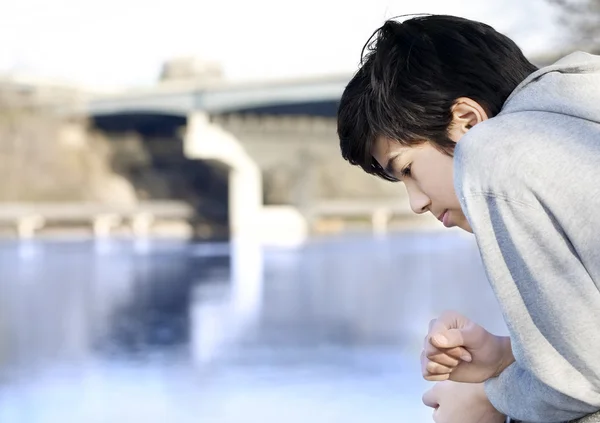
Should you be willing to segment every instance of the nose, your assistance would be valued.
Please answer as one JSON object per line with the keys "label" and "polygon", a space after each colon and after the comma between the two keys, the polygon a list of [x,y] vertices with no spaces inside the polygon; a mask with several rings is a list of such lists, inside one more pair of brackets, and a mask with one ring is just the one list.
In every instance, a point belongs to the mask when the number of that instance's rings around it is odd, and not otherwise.
{"label": "nose", "polygon": [[428,196],[422,191],[411,181],[406,181],[405,185],[409,199],[410,206],[412,210],[415,214],[422,214],[428,211],[430,206],[431,202]]}

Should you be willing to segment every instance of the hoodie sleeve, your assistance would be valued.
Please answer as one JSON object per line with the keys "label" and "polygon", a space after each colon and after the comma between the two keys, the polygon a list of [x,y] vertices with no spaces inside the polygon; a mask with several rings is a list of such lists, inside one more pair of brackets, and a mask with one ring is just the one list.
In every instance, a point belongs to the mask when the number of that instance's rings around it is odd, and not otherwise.
{"label": "hoodie sleeve", "polygon": [[513,419],[520,421],[547,423],[554,423],[565,422],[578,419],[592,413],[598,412],[598,407],[587,404],[567,396],[551,388],[537,379],[534,374],[526,370],[517,363],[512,363],[499,377],[486,381],[485,390],[489,400],[497,410]]}
{"label": "hoodie sleeve", "polygon": [[523,113],[519,118],[497,120],[474,130],[480,142],[471,137],[459,148],[455,157],[455,185],[462,207],[475,235],[488,278],[498,300],[510,333],[515,362],[498,377],[486,382],[486,391],[491,402],[498,410],[515,419],[530,422],[562,422],[583,417],[600,409],[600,361],[597,353],[600,349],[600,224],[600,145],[597,141],[600,127],[590,131],[595,139],[581,139],[583,123],[573,126],[571,117],[552,114]]}

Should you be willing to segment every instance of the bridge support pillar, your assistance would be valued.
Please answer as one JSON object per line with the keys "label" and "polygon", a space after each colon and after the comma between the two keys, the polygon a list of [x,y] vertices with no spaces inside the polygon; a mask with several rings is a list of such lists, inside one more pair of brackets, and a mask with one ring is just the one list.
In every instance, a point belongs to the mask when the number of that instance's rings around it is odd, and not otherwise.
{"label": "bridge support pillar", "polygon": [[27,216],[24,216],[18,219],[17,224],[17,235],[19,239],[30,239],[35,235],[35,231],[41,229],[45,224],[45,220],[42,216],[38,215],[31,215]]}
{"label": "bridge support pillar", "polygon": [[112,229],[120,224],[121,220],[120,216],[113,214],[102,214],[94,217],[92,224],[93,224],[93,232],[95,237],[106,237],[110,235]]}
{"label": "bridge support pillar", "polygon": [[260,235],[256,231],[259,225],[262,208],[262,175],[258,166],[244,149],[238,139],[218,126],[210,122],[206,113],[200,112],[195,112],[188,116],[187,129],[184,144],[185,153],[188,158],[217,161],[229,167],[229,224],[231,237],[237,239],[258,239]]}
{"label": "bridge support pillar", "polygon": [[372,212],[371,219],[372,227],[374,235],[378,236],[382,236],[386,235],[388,231],[388,227],[392,214],[391,210],[384,208],[377,208]]}
{"label": "bridge support pillar", "polygon": [[261,306],[263,282],[261,217],[262,211],[262,177],[260,169],[235,137],[210,121],[205,113],[197,112],[188,117],[187,129],[184,145],[185,153],[188,158],[217,161],[229,167],[229,223],[231,242],[231,285],[228,304],[231,317],[226,330],[231,334],[249,333],[257,321]]}
{"label": "bridge support pillar", "polygon": [[138,238],[146,238],[150,234],[150,230],[155,219],[151,213],[140,213],[133,216],[132,221],[132,230],[134,235]]}

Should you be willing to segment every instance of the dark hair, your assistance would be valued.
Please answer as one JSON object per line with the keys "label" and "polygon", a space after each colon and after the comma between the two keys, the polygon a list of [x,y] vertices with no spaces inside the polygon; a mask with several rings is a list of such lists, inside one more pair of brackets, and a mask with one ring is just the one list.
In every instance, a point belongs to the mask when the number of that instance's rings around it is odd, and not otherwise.
{"label": "dark hair", "polygon": [[485,24],[457,17],[442,15],[422,15],[402,22],[387,20],[370,38],[362,50],[360,67],[345,89],[339,105],[337,126],[342,156],[352,164],[361,166],[367,173],[374,174],[388,180],[395,180],[372,158],[371,149],[377,136],[386,136],[404,145],[414,145],[429,141],[441,151],[452,156],[455,143],[448,138],[448,131],[452,118],[451,109],[457,98],[467,97],[477,101],[491,117],[497,115],[512,91],[537,68],[527,60],[514,42]]}

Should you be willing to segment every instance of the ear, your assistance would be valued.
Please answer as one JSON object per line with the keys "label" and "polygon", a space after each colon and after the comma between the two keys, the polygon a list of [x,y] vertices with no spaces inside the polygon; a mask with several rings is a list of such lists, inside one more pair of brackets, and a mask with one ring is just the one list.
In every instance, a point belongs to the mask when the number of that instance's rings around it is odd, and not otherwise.
{"label": "ear", "polygon": [[461,97],[456,100],[451,110],[452,116],[452,122],[449,129],[449,137],[456,142],[470,129],[477,124],[488,119],[488,115],[482,106],[478,102],[466,97]]}

